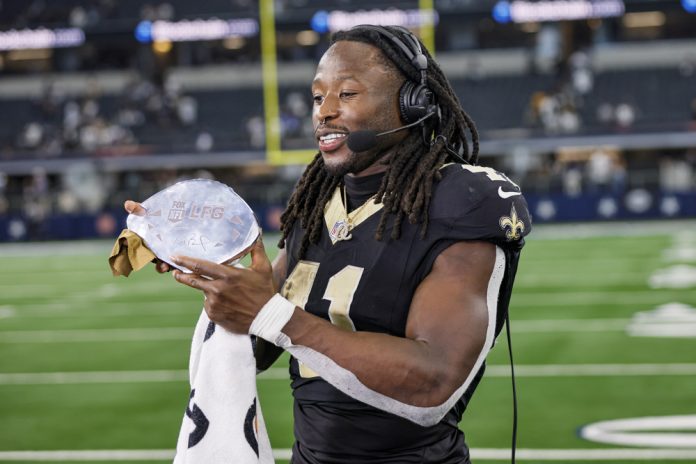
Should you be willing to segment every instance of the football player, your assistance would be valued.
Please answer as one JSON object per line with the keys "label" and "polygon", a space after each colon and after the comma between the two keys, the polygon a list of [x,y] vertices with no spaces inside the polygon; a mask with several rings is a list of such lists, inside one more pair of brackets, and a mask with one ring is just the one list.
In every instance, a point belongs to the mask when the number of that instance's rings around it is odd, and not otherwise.
{"label": "football player", "polygon": [[242,270],[188,257],[175,257],[175,262],[195,271],[191,274],[173,272],[178,282],[203,291],[209,318],[232,332],[256,334],[258,366],[266,367],[284,350],[291,352],[290,370],[294,400],[293,464],[366,463],[470,463],[469,452],[458,423],[484,371],[485,359],[505,321],[521,248],[532,224],[521,189],[500,172],[477,165],[478,138],[474,123],[462,109],[452,87],[423,44],[407,30],[395,27],[360,26],[334,34],[331,46],[319,62],[311,88],[318,152],[301,177],[282,217],[281,252],[271,265],[259,240],[252,249],[252,265]]}

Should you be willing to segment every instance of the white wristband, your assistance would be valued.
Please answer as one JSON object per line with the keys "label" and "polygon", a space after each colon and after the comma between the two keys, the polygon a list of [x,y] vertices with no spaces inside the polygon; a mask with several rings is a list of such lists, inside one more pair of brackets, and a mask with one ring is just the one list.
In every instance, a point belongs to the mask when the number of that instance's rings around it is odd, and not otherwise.
{"label": "white wristband", "polygon": [[292,316],[295,308],[294,304],[283,297],[279,294],[275,294],[263,307],[259,312],[253,321],[249,329],[250,334],[255,335],[268,341],[279,347],[286,347],[290,345],[290,339],[280,331],[285,326]]}

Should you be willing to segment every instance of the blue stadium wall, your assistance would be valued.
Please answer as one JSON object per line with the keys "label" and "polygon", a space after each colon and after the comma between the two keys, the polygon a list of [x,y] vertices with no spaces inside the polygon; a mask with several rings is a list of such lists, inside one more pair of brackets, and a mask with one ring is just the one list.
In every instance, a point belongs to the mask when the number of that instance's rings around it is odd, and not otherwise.
{"label": "blue stadium wall", "polygon": [[[573,197],[562,195],[546,195],[530,194],[526,196],[535,224],[573,222],[696,218],[696,192],[684,193],[651,193],[632,199],[625,195],[589,194]],[[19,215],[0,217],[0,242],[35,240],[63,240],[105,238],[115,238],[125,226],[126,214],[120,211],[107,211],[96,214],[51,215],[39,223],[33,223],[27,218]],[[284,205],[252,205],[265,232],[278,230],[278,217]],[[25,232],[21,237],[13,236],[10,231],[14,227],[24,228]]]}

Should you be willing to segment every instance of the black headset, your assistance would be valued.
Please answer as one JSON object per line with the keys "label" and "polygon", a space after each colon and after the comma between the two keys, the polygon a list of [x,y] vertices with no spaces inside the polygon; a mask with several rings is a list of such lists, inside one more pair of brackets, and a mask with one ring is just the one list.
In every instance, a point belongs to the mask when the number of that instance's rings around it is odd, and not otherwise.
{"label": "black headset", "polygon": [[[399,26],[391,26],[396,30],[400,31],[404,37],[404,41],[382,26],[365,24],[353,27],[356,29],[366,29],[374,31],[385,37],[398,47],[420,73],[420,83],[414,82],[407,77],[399,92],[399,106],[402,119],[406,125],[416,123],[421,120],[420,124],[423,129],[423,141],[427,145],[432,143],[425,127],[423,120],[433,115],[439,119],[441,111],[434,93],[427,85],[427,74],[428,60],[423,52],[418,38],[406,28]],[[462,145],[452,146],[443,135],[439,135],[435,138],[443,138],[445,142],[445,148],[450,154],[452,158],[464,164],[470,164],[461,153]]]}
{"label": "black headset", "polygon": [[384,36],[400,49],[421,75],[420,82],[416,83],[407,78],[406,82],[401,86],[399,93],[399,105],[401,117],[406,124],[415,122],[430,114],[438,111],[435,95],[427,85],[427,72],[428,60],[421,48],[419,40],[407,29],[399,26],[393,27],[404,34],[404,41],[385,28],[377,25],[361,25],[355,27],[372,30]]}

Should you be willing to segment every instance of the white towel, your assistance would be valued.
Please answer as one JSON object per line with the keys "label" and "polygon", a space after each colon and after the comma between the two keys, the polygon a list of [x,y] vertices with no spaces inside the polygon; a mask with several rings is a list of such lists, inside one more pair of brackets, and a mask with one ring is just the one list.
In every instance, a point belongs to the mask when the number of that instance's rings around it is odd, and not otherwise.
{"label": "white towel", "polygon": [[233,334],[212,323],[203,310],[195,329],[192,344],[189,367],[191,392],[178,439],[174,464],[274,464],[272,450],[263,419],[256,389],[256,368],[250,336]]}

